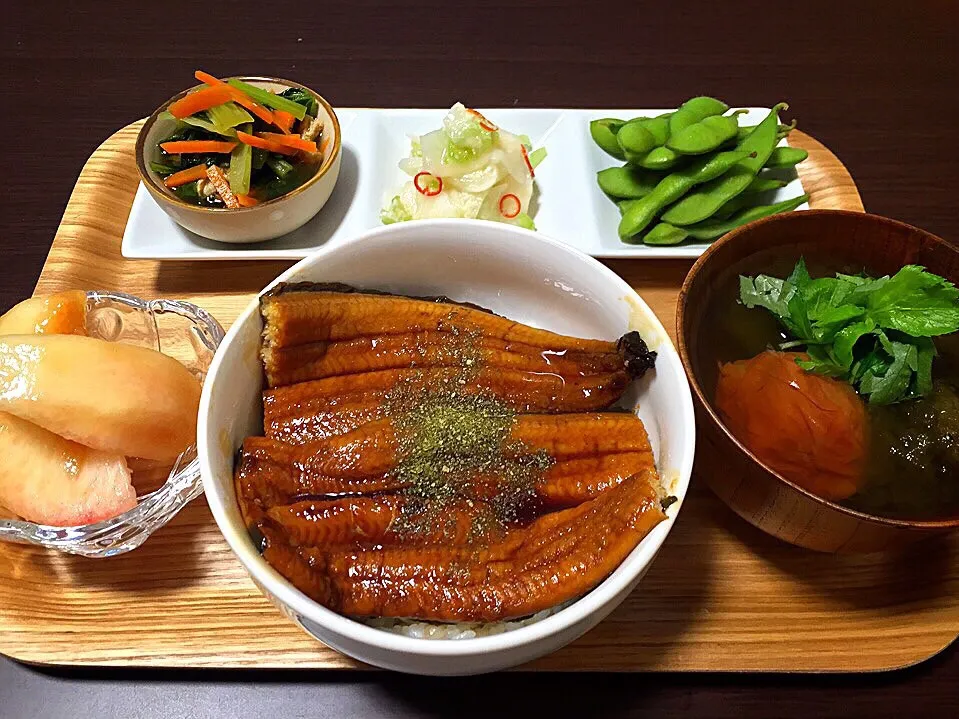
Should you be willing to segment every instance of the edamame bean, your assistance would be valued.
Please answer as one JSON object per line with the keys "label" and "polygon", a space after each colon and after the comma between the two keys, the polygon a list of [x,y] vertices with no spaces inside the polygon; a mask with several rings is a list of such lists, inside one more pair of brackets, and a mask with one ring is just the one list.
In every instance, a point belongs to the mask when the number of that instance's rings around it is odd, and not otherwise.
{"label": "edamame bean", "polygon": [[635,156],[628,153],[626,158],[630,163],[642,168],[655,171],[663,171],[673,169],[683,161],[683,156],[664,146],[654,148],[644,155]]}
{"label": "edamame bean", "polygon": [[738,129],[738,115],[746,112],[741,110],[727,116],[720,115],[708,117],[683,129],[679,133],[671,135],[666,142],[666,147],[678,153],[686,155],[698,155],[713,151],[728,141],[736,137]]}
{"label": "edamame bean", "polygon": [[675,112],[669,117],[669,128],[671,137],[676,135],[685,128],[710,116],[721,115],[729,109],[725,103],[711,97],[699,96],[687,101]]}
{"label": "edamame bean", "polygon": [[627,165],[622,167],[613,167],[602,170],[597,173],[598,186],[609,196],[614,198],[631,199],[641,198],[651,193],[662,178],[658,174],[632,167]]}
{"label": "edamame bean", "polygon": [[738,167],[744,159],[748,159],[749,152],[745,150],[717,153],[699,160],[693,165],[683,170],[671,174],[662,179],[651,193],[642,198],[626,212],[622,218],[618,229],[620,237],[627,242],[631,242],[633,237],[641,233],[663,208],[680,198],[695,186],[721,176],[731,168]]}
{"label": "edamame bean", "polygon": [[764,166],[765,168],[774,169],[788,168],[792,167],[808,158],[808,151],[800,148],[785,146],[781,146],[774,149]]}
{"label": "edamame bean", "polygon": [[620,212],[621,216],[625,214],[632,207],[639,202],[640,198],[635,199],[625,199],[617,202],[617,206]]}
{"label": "edamame bean", "polygon": [[640,155],[647,153],[659,144],[654,136],[646,126],[644,118],[638,118],[625,123],[616,135],[616,139],[624,154],[629,153]]}
{"label": "edamame bean", "polygon": [[589,129],[592,138],[597,145],[607,153],[620,160],[624,160],[625,157],[616,139],[616,134],[622,126],[626,124],[625,121],[613,118],[602,118],[590,122]]}
{"label": "edamame bean", "polygon": [[778,123],[778,112],[788,107],[784,102],[774,107],[763,121],[736,148],[741,151],[747,151],[751,153],[728,172],[691,192],[663,213],[662,220],[671,224],[684,226],[702,221],[710,217],[727,202],[744,191],[769,158],[775,146]]}
{"label": "edamame bean", "polygon": [[[654,144],[645,150],[634,150],[627,146],[627,142],[620,141],[620,145],[623,150],[625,158],[628,162],[645,167],[641,164],[652,150],[664,145],[669,136],[669,126],[668,117],[663,116],[652,118],[638,118],[630,123],[635,123],[647,131]],[[659,162],[659,166],[646,169],[669,169],[664,162]],[[634,146],[641,147],[638,141]],[[654,159],[661,153],[655,153]],[[636,133],[642,136],[637,130]]]}

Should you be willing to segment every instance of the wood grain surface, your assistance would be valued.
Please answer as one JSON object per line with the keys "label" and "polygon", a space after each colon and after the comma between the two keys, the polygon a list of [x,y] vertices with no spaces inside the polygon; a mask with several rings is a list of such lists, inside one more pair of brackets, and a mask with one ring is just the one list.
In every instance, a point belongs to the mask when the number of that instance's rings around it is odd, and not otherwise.
{"label": "wood grain surface", "polygon": [[[910,665],[938,652],[955,638],[959,622],[959,542],[946,540],[885,556],[843,557],[816,554],[778,542],[740,521],[694,478],[688,501],[659,557],[639,587],[612,616],[571,646],[529,665],[525,669],[617,671],[651,670],[870,671]],[[28,663],[133,666],[352,668],[358,664],[319,644],[281,616],[256,589],[221,538],[204,502],[198,499],[136,552],[108,560],[92,561],[19,545],[0,545],[0,651]],[[290,263],[184,263],[123,260],[119,253],[120,240],[137,182],[131,154],[138,122],[114,135],[97,150],[82,170],[36,288],[38,294],[69,288],[114,289],[141,295],[185,298],[202,304],[227,326],[253,294]],[[811,158],[799,168],[814,207],[863,208],[856,187],[838,159],[810,136],[795,132],[790,141],[809,150]],[[608,263],[640,292],[670,331],[674,325],[676,293],[690,262],[620,261]],[[917,562],[917,552],[937,560]],[[697,472],[722,470],[700,465]]]}

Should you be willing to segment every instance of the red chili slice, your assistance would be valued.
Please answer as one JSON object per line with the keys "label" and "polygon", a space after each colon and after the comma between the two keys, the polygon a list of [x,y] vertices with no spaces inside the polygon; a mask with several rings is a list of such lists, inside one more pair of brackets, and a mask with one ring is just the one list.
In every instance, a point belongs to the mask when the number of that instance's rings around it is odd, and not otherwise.
{"label": "red chili slice", "polygon": [[[443,182],[441,177],[435,176],[427,172],[420,172],[415,175],[413,179],[413,183],[416,190],[425,196],[431,197],[440,194],[443,188]],[[428,185],[421,184],[421,178],[427,178],[427,180],[435,180],[435,184],[431,183]]]}
{"label": "red chili slice", "polygon": [[[518,216],[521,210],[521,202],[515,194],[507,193],[502,196],[499,202],[499,209],[502,216],[508,219],[512,219]],[[511,204],[514,209],[511,213],[509,210]]]}
{"label": "red chili slice", "polygon": [[535,177],[534,169],[529,159],[527,151],[525,146],[521,144],[520,147],[522,154],[524,160],[528,168],[531,178]]}
{"label": "red chili slice", "polygon": [[479,119],[481,128],[489,132],[493,132],[498,130],[497,126],[491,122],[480,113],[471,108],[467,111]]}

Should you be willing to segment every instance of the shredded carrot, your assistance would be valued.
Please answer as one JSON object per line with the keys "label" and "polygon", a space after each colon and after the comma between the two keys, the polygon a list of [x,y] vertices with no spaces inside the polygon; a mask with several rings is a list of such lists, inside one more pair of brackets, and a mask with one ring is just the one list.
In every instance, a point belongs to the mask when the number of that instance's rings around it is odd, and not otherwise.
{"label": "shredded carrot", "polygon": [[227,177],[219,167],[212,165],[206,168],[206,173],[208,178],[213,185],[217,194],[227,207],[231,209],[236,209],[242,206],[237,198],[231,190]]}
{"label": "shredded carrot", "polygon": [[231,100],[232,96],[226,87],[214,86],[216,87],[208,87],[192,92],[169,106],[168,110],[176,119],[182,119],[215,106],[223,104]]}
{"label": "shredded carrot", "polygon": [[298,150],[274,141],[251,135],[241,131],[237,131],[237,138],[242,142],[257,148],[284,155],[293,155],[297,154]]}
{"label": "shredded carrot", "polygon": [[273,124],[281,130],[285,134],[290,134],[293,123],[295,119],[293,115],[283,110],[273,110]]}
{"label": "shredded carrot", "polygon": [[255,198],[250,195],[246,194],[240,194],[235,196],[237,200],[242,207],[251,207],[256,205],[260,202]]}
{"label": "shredded carrot", "polygon": [[230,85],[212,75],[201,70],[197,70],[194,74],[196,79],[212,87],[217,87],[226,88],[229,93],[232,100],[254,114],[263,121],[268,124],[275,124],[273,112],[267,108],[255,102],[241,90]]}
{"label": "shredded carrot", "polygon": [[258,136],[269,141],[275,142],[296,149],[311,153],[315,153],[317,149],[316,143],[312,141],[302,139],[300,135],[296,134],[285,135],[281,134],[266,132],[260,132]]}
{"label": "shredded carrot", "polygon": [[326,136],[321,142],[319,149],[319,151],[325,155],[327,149],[331,140],[331,136]]}
{"label": "shredded carrot", "polygon": [[226,141],[194,140],[185,140],[183,141],[173,141],[160,143],[160,147],[168,154],[209,153],[231,153],[238,143]]}
{"label": "shredded carrot", "polygon": [[167,187],[172,189],[188,183],[207,178],[206,164],[199,164],[187,169],[181,170],[170,175],[163,180],[163,184]]}

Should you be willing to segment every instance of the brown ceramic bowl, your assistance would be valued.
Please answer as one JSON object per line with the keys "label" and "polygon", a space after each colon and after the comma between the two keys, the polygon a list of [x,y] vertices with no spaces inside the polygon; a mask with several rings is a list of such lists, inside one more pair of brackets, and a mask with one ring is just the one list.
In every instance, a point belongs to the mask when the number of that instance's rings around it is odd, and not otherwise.
{"label": "brown ceramic bowl", "polygon": [[733,302],[731,283],[736,275],[767,272],[785,276],[801,255],[813,266],[817,262],[848,270],[867,268],[871,273],[892,274],[906,264],[919,264],[959,285],[959,248],[919,228],[875,215],[845,211],[813,210],[776,216],[744,226],[713,244],[696,262],[685,281],[679,299],[677,314],[678,349],[692,386],[700,440],[697,461],[703,476],[719,497],[744,519],[766,532],[788,542],[823,552],[871,552],[891,548],[931,535],[959,529],[959,516],[919,521],[890,519],[859,512],[823,499],[799,487],[760,462],[725,428],[711,402],[717,364],[710,342],[703,340],[707,309],[715,303]]}

